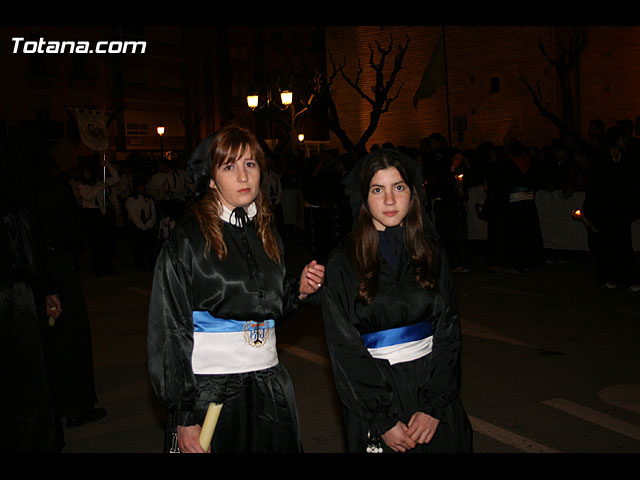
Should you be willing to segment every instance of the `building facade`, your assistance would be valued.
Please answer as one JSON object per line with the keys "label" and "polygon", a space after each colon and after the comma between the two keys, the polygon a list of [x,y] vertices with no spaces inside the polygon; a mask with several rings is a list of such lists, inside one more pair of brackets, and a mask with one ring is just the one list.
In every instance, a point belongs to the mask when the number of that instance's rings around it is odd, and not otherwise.
{"label": "building facade", "polygon": [[[560,134],[551,121],[541,115],[523,81],[522,76],[535,87],[539,84],[544,107],[561,116],[561,95],[556,71],[539,49],[540,41],[551,59],[558,59],[562,53],[559,44],[567,48],[572,29],[567,27],[538,26],[333,26],[326,28],[327,56],[345,64],[345,73],[355,79],[359,60],[362,67],[360,83],[364,91],[374,82],[374,72],[368,65],[371,46],[374,50],[374,62],[381,58],[375,51],[377,43],[386,48],[392,37],[394,49],[387,59],[384,72],[389,76],[398,44],[410,42],[391,94],[395,94],[401,85],[401,90],[387,113],[382,115],[378,128],[366,146],[385,143],[416,147],[421,139],[436,131],[450,138],[452,146],[465,149],[473,148],[486,141],[501,143],[515,136],[528,145],[542,147]],[[588,43],[577,65],[578,75],[572,79],[571,87],[575,93],[581,131],[584,136],[590,119],[602,119],[608,127],[623,119],[634,119],[640,112],[640,84],[637,80],[640,49],[640,26],[588,26],[587,30]],[[333,95],[343,127],[355,143],[369,123],[370,105],[338,76],[334,84]],[[446,52],[447,82],[430,97],[421,99],[415,108],[412,101],[436,44],[444,31]],[[332,136],[332,145],[339,147],[337,139]],[[333,67],[328,63],[328,73]]]}
{"label": "building facade", "polygon": [[[545,107],[557,114],[561,111],[561,95],[556,73],[537,46],[540,41],[553,59],[561,53],[557,43],[566,44],[572,29],[550,26],[284,26],[198,26],[1,26],[2,39],[0,81],[2,135],[7,135],[15,128],[32,131],[49,144],[52,156],[62,169],[92,161],[96,153],[82,143],[77,130],[75,109],[103,110],[109,117],[109,158],[120,163],[134,154],[153,155],[187,153],[197,142],[229,121],[253,129],[262,138],[274,137],[274,128],[287,129],[287,112],[251,111],[245,102],[248,91],[286,86],[298,66],[324,65],[330,75],[333,61],[345,64],[345,72],[351,79],[357,76],[358,61],[362,67],[360,85],[366,93],[375,79],[369,61],[372,46],[377,61],[376,43],[386,48],[393,39],[393,48],[384,68],[388,75],[399,43],[410,42],[391,94],[399,93],[366,146],[387,142],[416,147],[421,139],[436,131],[450,138],[453,146],[471,149],[488,140],[498,144],[514,136],[529,145],[543,146],[559,134],[555,126],[541,115],[522,79],[539,86]],[[588,26],[588,46],[579,59],[578,76],[572,80],[583,135],[590,119],[601,118],[607,126],[640,113],[640,96],[636,58],[640,58],[640,26]],[[370,106],[338,74],[331,89],[342,125],[355,143],[369,123]],[[448,83],[413,105],[413,99],[434,48],[444,31]],[[311,140],[329,140],[331,146],[341,150],[341,144],[308,114],[295,125]],[[55,41],[97,44],[105,41],[113,51],[104,53],[56,51]],[[115,47],[128,41],[146,43],[144,52],[119,52]],[[159,123],[166,127],[162,138],[155,131]]]}
{"label": "building facade", "polygon": [[[0,107],[1,135],[11,135],[16,129],[46,144],[51,156],[62,169],[94,163],[101,154],[83,144],[77,125],[77,110],[103,112],[108,120],[109,147],[106,154],[113,163],[124,162],[133,155],[170,157],[189,152],[199,141],[229,122],[253,129],[266,138],[268,122],[261,111],[252,112],[247,105],[247,94],[252,88],[264,89],[276,80],[284,82],[291,74],[291,61],[304,62],[304,56],[324,56],[324,45],[315,40],[317,29],[307,27],[219,26],[36,26],[4,26],[0,28],[2,42],[1,59],[6,68],[0,71],[0,84],[3,97]],[[120,48],[127,42],[144,44],[135,51]],[[157,125],[165,127],[162,137],[157,132]],[[96,50],[102,44],[102,53]]]}

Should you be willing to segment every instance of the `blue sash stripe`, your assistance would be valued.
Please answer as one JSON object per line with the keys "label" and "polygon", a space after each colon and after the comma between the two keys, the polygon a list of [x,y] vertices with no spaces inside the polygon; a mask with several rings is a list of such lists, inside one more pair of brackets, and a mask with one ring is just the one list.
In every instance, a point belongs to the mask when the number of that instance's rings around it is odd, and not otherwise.
{"label": "blue sash stripe", "polygon": [[[223,319],[212,316],[208,311],[193,311],[194,332],[218,333],[229,332],[242,332],[245,326],[245,321],[229,319]],[[263,328],[273,328],[275,324],[274,320],[269,319],[261,322]]]}
{"label": "blue sash stripe", "polygon": [[431,321],[424,321],[412,325],[385,330],[361,335],[365,345],[368,348],[377,348],[405,343],[425,339],[433,334]]}

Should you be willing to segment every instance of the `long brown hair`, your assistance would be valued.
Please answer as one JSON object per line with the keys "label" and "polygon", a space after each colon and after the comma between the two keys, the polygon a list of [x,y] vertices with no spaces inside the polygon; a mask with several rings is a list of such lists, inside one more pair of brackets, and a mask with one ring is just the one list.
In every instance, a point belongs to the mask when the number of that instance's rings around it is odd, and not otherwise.
{"label": "long brown hair", "polygon": [[351,260],[354,268],[361,281],[356,300],[365,304],[370,304],[377,294],[380,265],[378,255],[379,237],[367,205],[368,194],[371,180],[377,171],[392,167],[396,168],[411,190],[411,198],[408,212],[403,222],[404,230],[404,246],[411,260],[416,282],[424,289],[434,289],[438,272],[437,268],[439,264],[437,249],[431,238],[425,233],[419,196],[414,181],[415,176],[409,158],[394,150],[386,149],[372,153],[362,167],[359,178],[362,203],[352,237]]}
{"label": "long brown hair", "polygon": [[[220,166],[233,162],[238,158],[248,149],[258,164],[261,172],[264,172],[265,162],[264,153],[253,133],[245,129],[234,126],[227,126],[217,133],[209,149],[209,155],[211,159],[211,178],[215,179],[216,172]],[[222,232],[222,221],[220,217],[222,206],[218,190],[214,188],[208,188],[205,194],[194,203],[190,210],[193,215],[198,219],[201,229],[205,237],[205,257],[212,248],[220,260],[224,260],[227,255],[227,249]],[[258,234],[261,239],[267,255],[276,263],[281,262],[281,255],[272,226],[272,214],[266,199],[262,193],[262,189],[258,187],[258,192],[255,202],[257,209],[257,214],[255,218]]]}

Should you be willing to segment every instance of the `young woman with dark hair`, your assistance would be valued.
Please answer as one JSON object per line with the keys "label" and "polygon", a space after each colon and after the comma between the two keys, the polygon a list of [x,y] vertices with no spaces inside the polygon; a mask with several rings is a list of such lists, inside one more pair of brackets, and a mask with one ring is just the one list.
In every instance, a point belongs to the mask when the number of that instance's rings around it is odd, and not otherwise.
{"label": "young woman with dark hair", "polygon": [[363,158],[346,179],[346,189],[356,210],[357,222],[353,232],[346,242],[332,253],[328,261],[322,303],[327,339],[337,390],[343,405],[344,425],[347,451],[356,453],[375,450],[389,452],[468,452],[472,450],[470,425],[459,398],[460,372],[460,330],[459,315],[445,255],[437,242],[433,228],[421,209],[422,185],[420,171],[409,157],[394,149],[380,149]]}
{"label": "young woman with dark hair", "polygon": [[180,452],[205,452],[198,439],[209,403],[223,403],[210,452],[298,452],[302,450],[298,418],[292,385],[286,370],[278,361],[274,327],[286,317],[292,315],[303,300],[317,291],[323,282],[324,268],[313,261],[304,268],[298,281],[286,275],[282,241],[272,224],[271,214],[260,188],[260,174],[264,167],[264,155],[253,134],[237,127],[226,127],[207,139],[194,151],[188,166],[198,197],[189,214],[180,221],[163,246],[156,263],[149,315],[148,343],[150,376],[155,392],[169,409],[169,429],[176,431]]}

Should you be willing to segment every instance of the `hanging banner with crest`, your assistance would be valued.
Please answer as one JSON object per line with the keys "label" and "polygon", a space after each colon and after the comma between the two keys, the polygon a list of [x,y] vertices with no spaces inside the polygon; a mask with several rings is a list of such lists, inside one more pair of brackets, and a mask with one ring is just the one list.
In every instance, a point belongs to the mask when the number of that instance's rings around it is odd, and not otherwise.
{"label": "hanging banner with crest", "polygon": [[76,115],[80,136],[83,143],[88,147],[96,151],[103,152],[107,150],[109,145],[109,141],[107,127],[107,111],[76,109]]}

